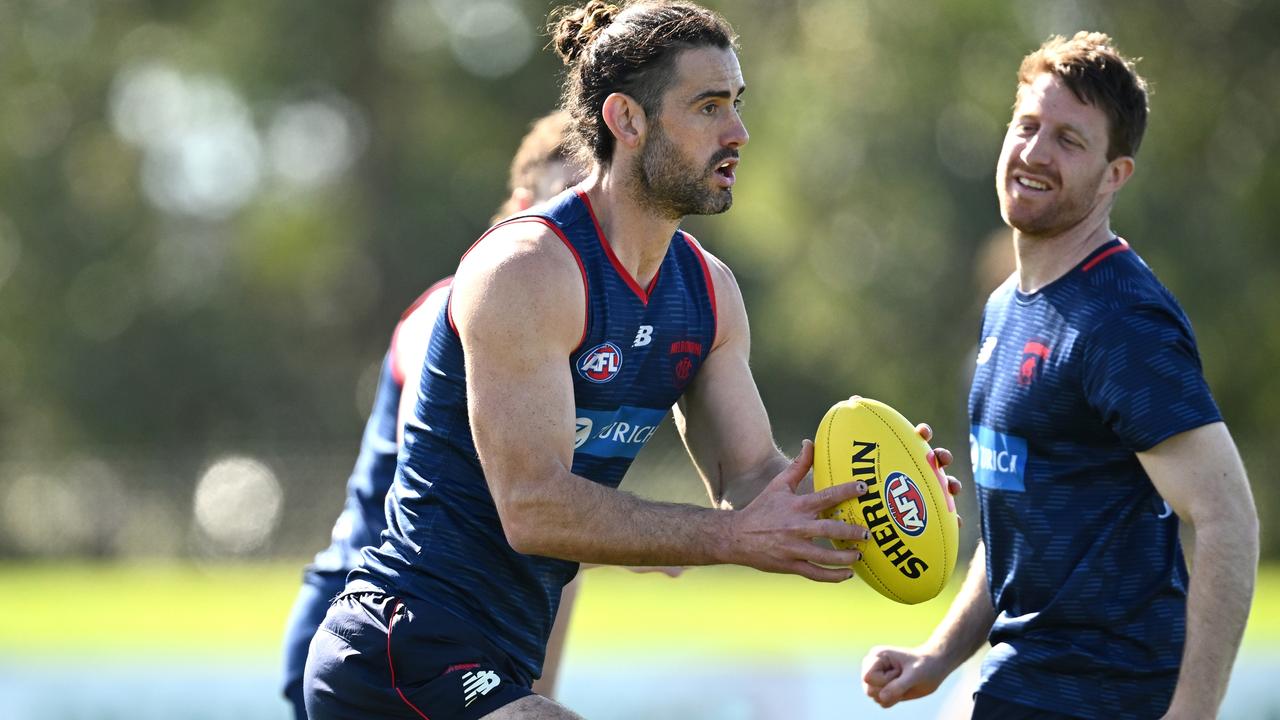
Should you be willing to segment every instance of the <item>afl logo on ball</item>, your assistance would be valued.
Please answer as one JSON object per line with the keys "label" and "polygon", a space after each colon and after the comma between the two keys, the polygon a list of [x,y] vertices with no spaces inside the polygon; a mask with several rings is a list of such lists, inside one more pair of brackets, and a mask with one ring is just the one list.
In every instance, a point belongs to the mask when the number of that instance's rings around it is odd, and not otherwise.
{"label": "afl logo on ball", "polygon": [[622,361],[622,354],[618,346],[610,342],[605,342],[593,348],[580,356],[577,365],[578,373],[585,379],[594,383],[605,383],[610,381],[616,376],[620,369]]}
{"label": "afl logo on ball", "polygon": [[885,481],[885,493],[889,514],[894,523],[905,533],[910,536],[919,536],[925,529],[927,522],[927,512],[926,505],[920,491],[914,482],[906,475],[900,472],[893,472]]}

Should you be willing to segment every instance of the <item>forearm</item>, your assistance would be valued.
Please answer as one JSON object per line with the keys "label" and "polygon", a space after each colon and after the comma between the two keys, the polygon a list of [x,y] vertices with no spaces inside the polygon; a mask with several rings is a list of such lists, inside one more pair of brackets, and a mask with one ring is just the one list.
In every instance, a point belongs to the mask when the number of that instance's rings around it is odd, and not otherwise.
{"label": "forearm", "polygon": [[[763,460],[750,468],[732,475],[719,477],[714,486],[720,488],[718,493],[712,490],[713,484],[708,478],[707,482],[713,506],[727,509],[743,508],[754,500],[775,476],[785,469],[791,461],[775,448],[772,453]],[[801,482],[798,492],[808,493],[813,491],[812,476],[810,472]]]}
{"label": "forearm", "polygon": [[508,541],[520,552],[595,564],[647,566],[654,565],[703,565],[727,562],[733,512],[687,505],[644,500],[624,491],[611,489],[565,471],[536,484],[528,483],[525,487],[537,487],[536,491],[508,495],[498,506]]}
{"label": "forearm", "polygon": [[1197,527],[1187,606],[1187,629],[1183,659],[1169,717],[1190,718],[1215,717],[1225,692],[1247,619],[1254,590],[1258,557],[1258,535],[1255,515],[1253,521],[1221,521],[1207,527]]}
{"label": "forearm", "polygon": [[946,667],[948,673],[963,663],[985,644],[995,619],[995,612],[990,600],[988,588],[984,546],[980,543],[971,561],[964,583],[945,616],[925,645],[926,652],[938,658]]}

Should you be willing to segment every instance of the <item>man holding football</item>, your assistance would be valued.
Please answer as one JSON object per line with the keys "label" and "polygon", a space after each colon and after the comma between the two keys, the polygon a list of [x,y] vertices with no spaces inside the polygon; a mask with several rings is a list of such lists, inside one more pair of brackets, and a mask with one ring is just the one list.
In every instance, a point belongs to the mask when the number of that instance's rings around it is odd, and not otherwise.
{"label": "man holding football", "polygon": [[[1258,521],[1241,459],[1204,380],[1191,326],[1177,303],[1126,241],[1113,234],[1108,218],[1116,195],[1132,175],[1147,116],[1146,84],[1105,34],[1082,32],[1070,39],[1055,37],[1024,59],[1019,72],[1016,102],[997,168],[997,187],[1003,218],[1013,231],[1018,270],[987,302],[969,406],[972,456],[981,512],[982,538],[959,596],[928,642],[916,648],[874,648],[864,661],[864,690],[883,707],[931,693],[957,667],[989,641],[973,712],[974,718],[1213,718],[1221,704],[1251,604],[1258,556]],[[1179,542],[1180,520],[1196,531],[1192,570],[1188,574]]]}
{"label": "man holding football", "polygon": [[[386,528],[384,507],[387,491],[393,481],[403,420],[412,413],[417,399],[418,374],[426,354],[431,325],[447,296],[451,277],[433,284],[405,311],[396,327],[382,366],[375,400],[362,437],[359,457],[348,480],[345,505],[332,530],[331,544],[305,570],[304,580],[287,623],[284,644],[284,694],[293,707],[297,720],[306,720],[302,686],[308,646],[330,603],[345,587],[347,574],[358,564],[362,547],[379,544],[380,533]],[[583,177],[570,161],[564,132],[569,118],[559,110],[536,120],[522,140],[511,163],[508,182],[510,194],[493,221],[528,209],[533,203],[548,200]],[[561,602],[561,612],[553,629],[539,691],[550,696],[554,689],[559,656],[576,590],[577,581],[566,587]]]}
{"label": "man holding football", "polygon": [[[562,105],[570,114],[572,138],[590,174],[580,186],[490,229],[464,257],[432,330],[418,401],[407,426],[397,476],[388,496],[388,528],[379,547],[369,548],[313,640],[306,668],[306,707],[313,720],[344,718],[577,718],[573,712],[529,689],[538,675],[561,589],[583,562],[626,565],[736,564],[828,582],[846,581],[860,552],[814,545],[812,538],[866,539],[867,529],[819,518],[820,511],[865,492],[865,483],[849,483],[817,493],[796,492],[813,459],[809,442],[793,462],[778,450],[750,370],[746,309],[731,272],[678,227],[684,215],[721,213],[729,209],[740,151],[749,139],[738,110],[744,88],[731,29],[721,17],[689,2],[633,2],[620,7],[593,0],[557,11],[552,44],[568,66]],[[714,508],[646,501],[616,489],[627,467],[674,404],[677,427],[710,493]]]}

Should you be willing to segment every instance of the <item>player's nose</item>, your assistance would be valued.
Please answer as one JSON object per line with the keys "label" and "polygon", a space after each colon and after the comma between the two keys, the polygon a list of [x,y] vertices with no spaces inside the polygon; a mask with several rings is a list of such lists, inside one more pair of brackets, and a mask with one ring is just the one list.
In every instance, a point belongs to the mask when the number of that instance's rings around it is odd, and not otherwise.
{"label": "player's nose", "polygon": [[740,115],[735,112],[732,126],[724,139],[724,143],[727,147],[738,148],[746,145],[749,140],[749,134]]}

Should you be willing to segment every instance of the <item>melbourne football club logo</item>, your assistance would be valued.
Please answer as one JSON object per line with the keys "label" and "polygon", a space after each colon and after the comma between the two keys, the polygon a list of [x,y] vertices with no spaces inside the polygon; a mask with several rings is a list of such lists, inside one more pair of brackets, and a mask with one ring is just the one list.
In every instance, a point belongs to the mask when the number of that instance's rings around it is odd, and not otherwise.
{"label": "melbourne football club logo", "polygon": [[905,533],[910,536],[919,536],[925,529],[927,522],[927,509],[921,492],[912,479],[902,472],[893,472],[885,479],[884,490],[889,514],[894,523]]}
{"label": "melbourne football club logo", "polygon": [[694,375],[697,368],[697,364],[702,355],[702,344],[692,340],[682,340],[671,343],[669,353],[673,361],[673,381],[676,388],[682,390],[686,387]]}
{"label": "melbourne football club logo", "polygon": [[619,372],[622,362],[622,353],[619,347],[611,342],[605,342],[593,348],[580,356],[577,365],[577,369],[580,376],[593,383],[606,383],[612,380]]}
{"label": "melbourne football club logo", "polygon": [[1027,341],[1024,346],[1022,353],[1022,361],[1019,368],[1018,382],[1022,387],[1030,386],[1040,373],[1044,362],[1048,360],[1052,349],[1039,341]]}

